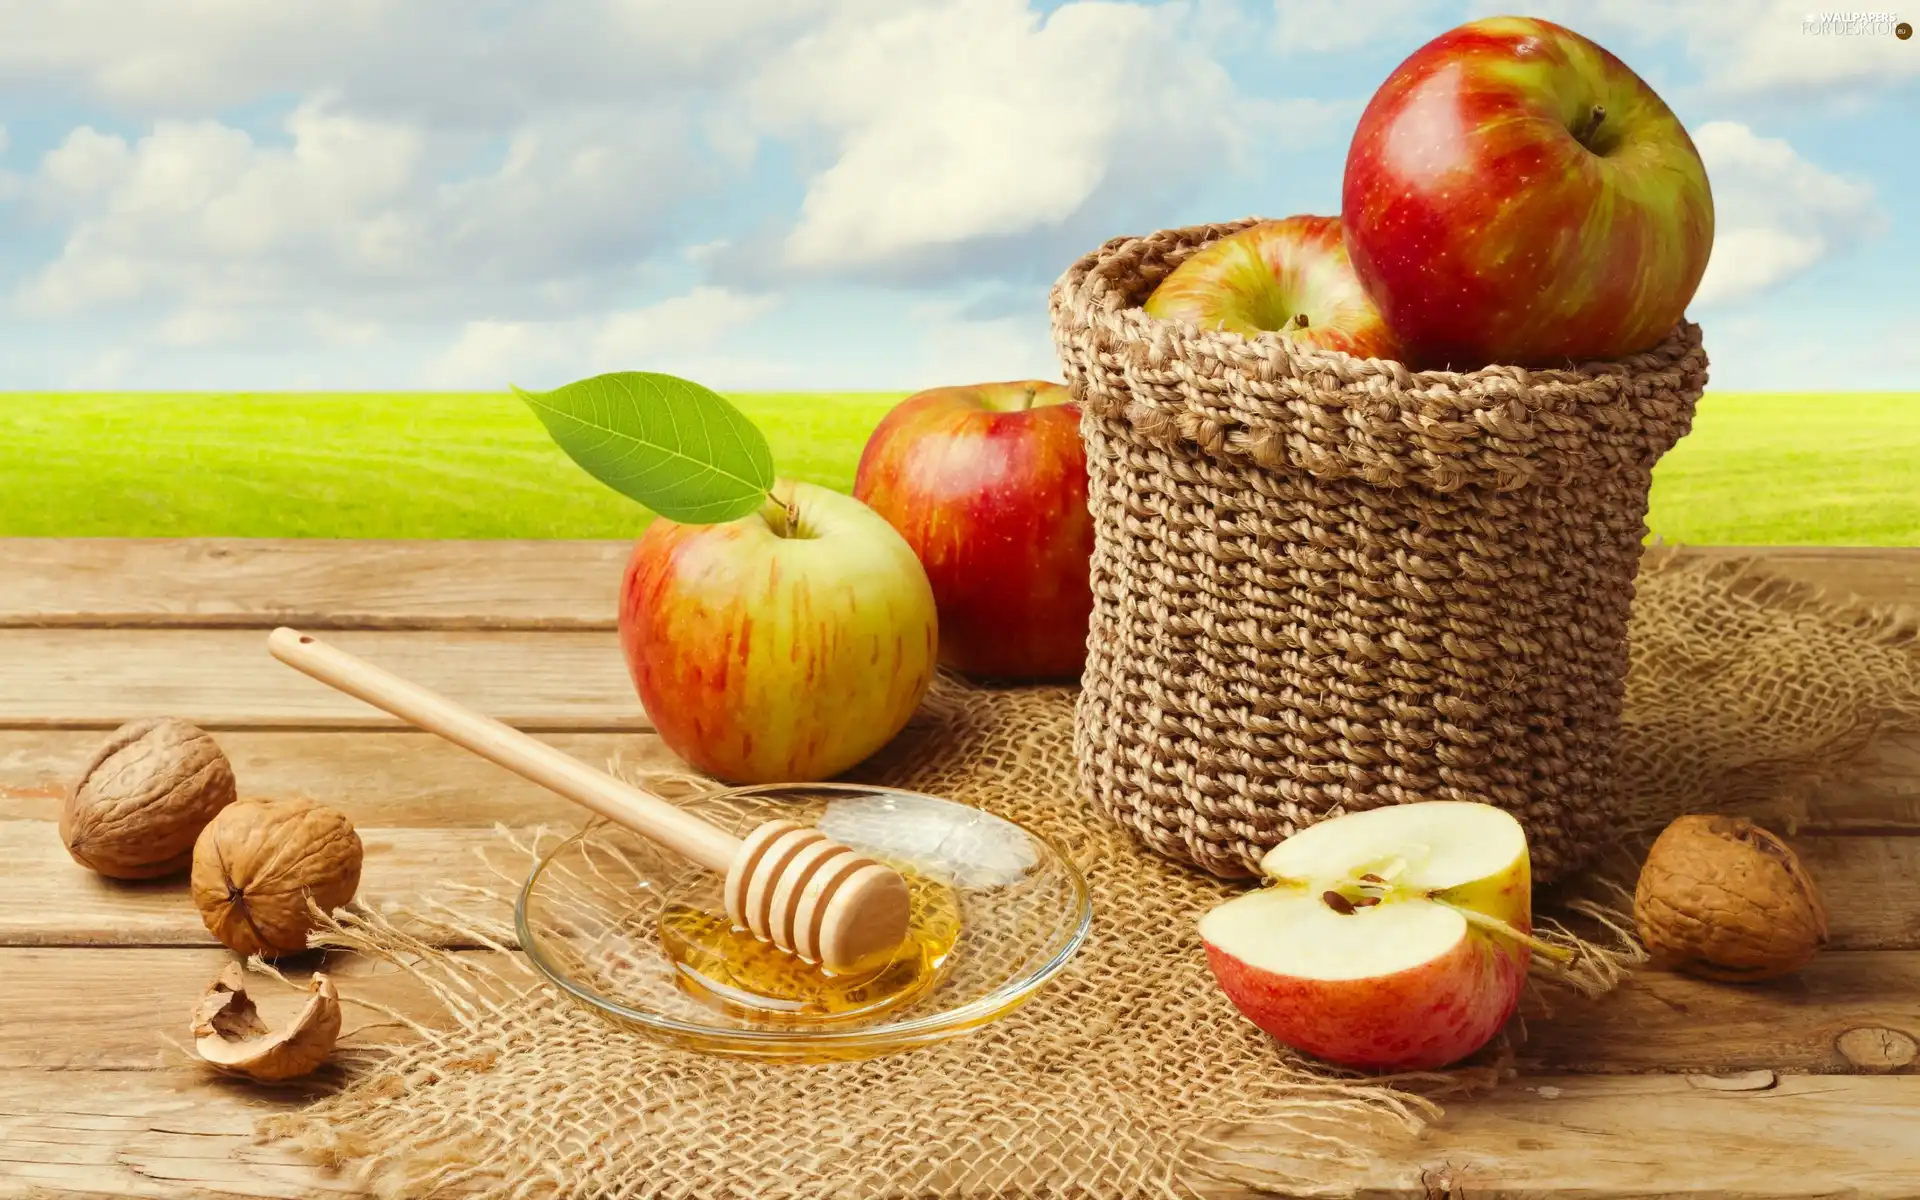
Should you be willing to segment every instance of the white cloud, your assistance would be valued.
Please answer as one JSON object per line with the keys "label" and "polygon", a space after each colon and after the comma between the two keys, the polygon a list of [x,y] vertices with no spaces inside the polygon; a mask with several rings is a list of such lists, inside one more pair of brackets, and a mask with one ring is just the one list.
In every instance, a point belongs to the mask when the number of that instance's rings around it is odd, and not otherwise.
{"label": "white cloud", "polygon": [[918,353],[910,368],[911,378],[921,381],[920,386],[934,386],[938,383],[1060,378],[1060,366],[1045,322],[1009,316],[967,321],[957,306],[944,302],[932,302],[918,306],[911,315],[920,335]]}
{"label": "white cloud", "polygon": [[236,312],[189,308],[177,312],[162,322],[157,331],[157,340],[166,345],[186,347],[215,345],[234,342],[248,330],[248,322]]}
{"label": "white cloud", "polygon": [[672,96],[693,85],[736,77],[825,9],[872,6],[873,0],[735,0],[704,4],[673,0],[572,0],[565,4],[476,5],[459,0],[49,0],[7,6],[6,37],[0,40],[0,78],[71,85],[123,112],[146,116],[210,115],[268,94],[338,92],[357,110],[440,123],[498,123],[535,105],[554,107],[633,99],[637,95]]}
{"label": "white cloud", "polygon": [[1856,36],[1810,33],[1805,25],[1810,14],[1840,10],[1807,4],[1802,0],[1753,0],[1737,4],[1721,0],[1612,0],[1601,6],[1586,0],[1536,0],[1532,7],[1538,14],[1566,23],[1603,43],[1622,42],[1618,48],[1631,64],[1635,58],[1624,47],[1678,46],[1699,75],[1698,87],[1712,97],[1747,98],[1781,92],[1832,99],[1920,78],[1920,54],[1912,41],[1902,42],[1887,33]]}
{"label": "white cloud", "polygon": [[1368,46],[1384,40],[1401,40],[1409,30],[1430,29],[1435,35],[1456,22],[1455,6],[1444,0],[1369,0],[1364,4],[1346,0],[1274,0],[1274,46],[1284,54],[1322,54]]}
{"label": "white cloud", "polygon": [[971,246],[1028,238],[1127,197],[1164,196],[1231,158],[1240,137],[1231,84],[1221,67],[1180,35],[1187,9],[1094,3],[1069,4],[1044,19],[1021,0],[926,0],[900,4],[878,19],[834,22],[801,42],[762,77],[753,96],[766,123],[799,138],[821,129],[832,146],[832,162],[812,176],[797,223],[783,242],[785,261],[795,269],[845,274],[938,269],[955,264]]}
{"label": "white cloud", "polygon": [[29,312],[59,316],[161,298],[210,308],[296,310],[347,299],[391,311],[424,308],[450,317],[494,307],[580,307],[620,280],[636,256],[662,241],[662,218],[682,198],[712,181],[668,119],[586,112],[553,116],[512,131],[500,162],[446,178],[453,155],[418,124],[343,113],[328,99],[301,103],[284,121],[287,145],[270,144],[216,120],[161,121],[135,143],[82,126],[43,159],[33,185],[43,212],[66,214],[74,222],[58,257],[26,282],[19,298]]}
{"label": "white cloud", "polygon": [[1715,202],[1716,242],[1695,303],[1705,306],[1748,300],[1802,273],[1853,238],[1877,230],[1884,222],[1870,184],[1841,178],[1804,159],[1783,139],[1762,137],[1738,122],[1714,121],[1693,130],[1693,138],[1707,168]]}
{"label": "white cloud", "polygon": [[467,323],[452,346],[426,369],[426,383],[435,387],[499,389],[509,382],[525,386],[547,386],[596,374],[622,370],[655,370],[698,378],[712,386],[740,386],[726,377],[715,383],[713,365],[706,355],[729,336],[773,310],[779,303],[778,296],[745,294],[704,286],[643,308],[603,316],[539,322],[480,320]]}

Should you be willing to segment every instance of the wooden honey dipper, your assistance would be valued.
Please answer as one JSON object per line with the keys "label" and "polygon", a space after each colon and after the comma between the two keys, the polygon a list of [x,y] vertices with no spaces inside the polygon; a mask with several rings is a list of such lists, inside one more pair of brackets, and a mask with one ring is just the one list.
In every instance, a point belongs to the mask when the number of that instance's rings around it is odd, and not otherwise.
{"label": "wooden honey dipper", "polygon": [[741,839],[659,797],[621,781],[499,721],[480,714],[306,634],[282,626],[268,636],[272,656],[331,687],[362,700],[510,770],[724,876],[725,908],[733,924],[834,974],[849,974],[885,963],[904,941],[909,926],[909,893],[900,873],[827,838],[817,830],[780,819],[762,824]]}

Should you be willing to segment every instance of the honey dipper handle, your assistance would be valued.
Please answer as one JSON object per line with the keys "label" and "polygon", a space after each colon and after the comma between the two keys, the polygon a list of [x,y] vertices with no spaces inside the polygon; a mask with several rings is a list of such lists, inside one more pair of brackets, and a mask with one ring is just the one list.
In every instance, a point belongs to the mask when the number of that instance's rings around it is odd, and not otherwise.
{"label": "honey dipper handle", "polygon": [[269,649],[275,658],[326,684],[452,742],[720,873],[728,871],[742,842],[738,838],[667,801],[625,783],[499,721],[483,715],[306,634],[282,626],[269,634]]}

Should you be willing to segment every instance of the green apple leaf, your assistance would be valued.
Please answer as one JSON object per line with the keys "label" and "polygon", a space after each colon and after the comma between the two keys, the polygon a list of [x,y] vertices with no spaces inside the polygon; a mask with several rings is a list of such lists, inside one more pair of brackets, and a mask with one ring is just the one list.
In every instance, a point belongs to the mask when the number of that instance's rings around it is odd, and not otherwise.
{"label": "green apple leaf", "polygon": [[750,419],[719,394],[690,381],[659,373],[623,372],[594,376],[541,394],[513,389],[535,412],[557,444],[577,463],[603,483],[668,519],[689,524],[711,524],[734,520],[762,505],[774,480],[772,454],[763,435]]}

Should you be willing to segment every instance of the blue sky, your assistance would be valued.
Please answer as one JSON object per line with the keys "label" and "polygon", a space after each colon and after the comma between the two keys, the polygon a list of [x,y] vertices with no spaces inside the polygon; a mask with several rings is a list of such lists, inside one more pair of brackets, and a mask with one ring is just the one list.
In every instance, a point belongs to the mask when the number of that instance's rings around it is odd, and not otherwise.
{"label": "blue sky", "polygon": [[[1401,57],[1447,27],[1504,6],[1422,0],[1194,0],[1154,4],[994,0],[274,0],[0,0],[0,389],[496,388],[549,385],[615,368],[666,370],[726,389],[901,389],[1056,373],[1044,312],[1048,285],[1075,257],[1113,235],[1220,218],[1336,211],[1346,143],[1365,100]],[[1522,11],[1562,20],[1620,54],[1669,101],[1696,136],[1714,185],[1720,237],[1695,308],[1721,389],[1920,389],[1920,39],[1807,30],[1805,5],[1731,0],[1613,0],[1604,6],[1551,0]]]}

